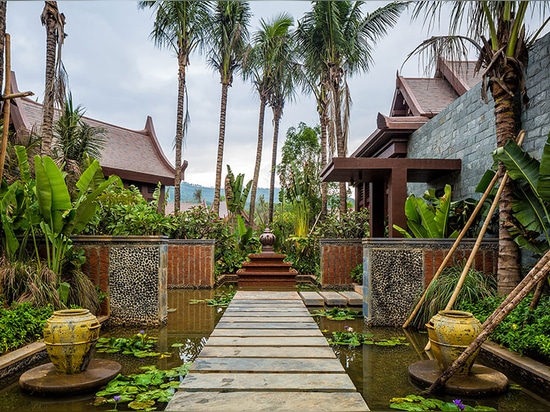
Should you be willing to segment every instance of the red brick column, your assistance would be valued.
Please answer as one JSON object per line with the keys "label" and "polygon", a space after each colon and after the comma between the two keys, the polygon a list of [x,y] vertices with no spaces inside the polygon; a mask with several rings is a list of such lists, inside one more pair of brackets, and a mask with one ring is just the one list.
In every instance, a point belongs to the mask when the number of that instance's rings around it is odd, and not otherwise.
{"label": "red brick column", "polygon": [[363,251],[361,239],[324,239],[320,241],[320,259],[321,285],[329,287],[334,286],[352,286],[353,280],[349,275],[352,269],[363,262]]}
{"label": "red brick column", "polygon": [[168,244],[168,261],[167,282],[169,287],[214,287],[214,250],[215,244],[213,240],[171,240]]}

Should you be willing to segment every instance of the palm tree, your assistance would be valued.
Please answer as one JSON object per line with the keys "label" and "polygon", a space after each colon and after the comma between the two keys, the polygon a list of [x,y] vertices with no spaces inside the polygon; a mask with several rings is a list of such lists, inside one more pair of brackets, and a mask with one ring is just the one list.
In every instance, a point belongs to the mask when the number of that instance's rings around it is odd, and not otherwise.
{"label": "palm tree", "polygon": [[[473,45],[478,53],[478,61],[476,70],[482,70],[482,99],[488,102],[486,90],[489,89],[494,105],[497,147],[501,147],[508,141],[515,138],[521,127],[520,113],[522,102],[527,107],[528,101],[526,90],[524,70],[528,63],[528,51],[550,18],[543,16],[549,2],[511,1],[472,1],[436,2],[422,1],[415,4],[413,11],[413,19],[423,15],[426,21],[436,22],[440,20],[441,11],[449,12],[444,6],[450,3],[450,23],[448,36],[433,37],[423,42],[411,55],[415,53],[429,52],[431,59],[442,57],[448,60],[460,60],[469,45]],[[502,295],[508,294],[520,282],[520,250],[507,229],[514,225],[511,205],[514,197],[512,183],[508,182],[505,187],[499,200],[499,246],[498,269],[498,292]],[[540,12],[543,21],[531,37],[527,37],[525,23],[529,9]],[[502,178],[506,168],[500,163],[498,173]],[[466,35],[458,35],[462,27],[466,28]]]}
{"label": "palm tree", "polygon": [[[347,84],[347,78],[357,73],[368,71],[373,61],[371,52],[376,41],[386,34],[388,29],[395,25],[400,14],[406,6],[406,2],[392,2],[364,16],[361,10],[364,1],[314,1],[312,11],[307,12],[299,24],[297,36],[306,72],[317,77],[317,84],[322,84],[326,89],[316,95],[321,117],[325,114],[321,99],[326,91],[330,104],[327,108],[330,120],[328,139],[334,132],[336,151],[339,157],[346,157],[350,105],[351,101],[350,91]],[[342,182],[340,186],[340,212],[345,214],[347,207],[347,197],[346,184]]]}
{"label": "palm tree", "polygon": [[64,14],[59,12],[56,1],[45,1],[45,5],[41,17],[42,25],[46,27],[46,57],[45,80],[45,86],[43,108],[43,113],[41,151],[42,155],[51,155],[51,144],[53,139],[54,111],[55,105],[62,107],[64,103],[66,78],[66,73],[61,60],[61,51],[66,35],[64,31],[65,22],[65,18]]}
{"label": "palm tree", "polygon": [[214,213],[219,214],[221,182],[224,148],[228,88],[232,85],[234,73],[241,68],[248,40],[248,26],[251,15],[249,3],[245,1],[218,1],[214,12],[213,23],[208,33],[209,49],[209,64],[219,73],[222,86],[217,157],[216,162],[216,169],[215,188],[212,209]]}
{"label": "palm tree", "polygon": [[147,7],[155,10],[156,15],[151,37],[157,47],[165,47],[175,52],[178,62],[178,86],[175,145],[174,208],[175,214],[180,210],[181,194],[181,182],[182,148],[189,119],[187,102],[186,69],[190,62],[190,54],[198,48],[202,47],[211,14],[209,1],[140,1],[138,6],[142,9]]}
{"label": "palm tree", "polygon": [[260,18],[260,29],[254,35],[250,52],[243,67],[244,79],[251,78],[258,93],[260,100],[258,127],[258,139],[255,165],[250,196],[250,206],[249,217],[250,225],[254,225],[255,202],[260,170],[263,145],[263,132],[265,113],[265,109],[272,95],[275,91],[277,78],[283,67],[290,62],[291,52],[290,48],[291,44],[289,30],[293,23],[293,19],[288,13],[282,13],[269,22]]}
{"label": "palm tree", "polygon": [[[279,129],[280,121],[283,115],[284,106],[286,101],[293,98],[295,91],[294,85],[296,76],[293,64],[288,64],[280,67],[276,75],[273,92],[271,94],[269,100],[269,104],[272,109],[273,117],[273,131],[272,154],[270,174],[269,207],[268,208],[269,219],[270,225],[273,219],[274,209],[275,176],[276,172],[278,143]],[[288,52],[289,60],[285,61],[292,63],[293,60],[292,55],[293,52],[291,48]],[[292,44],[289,38],[285,44]]]}

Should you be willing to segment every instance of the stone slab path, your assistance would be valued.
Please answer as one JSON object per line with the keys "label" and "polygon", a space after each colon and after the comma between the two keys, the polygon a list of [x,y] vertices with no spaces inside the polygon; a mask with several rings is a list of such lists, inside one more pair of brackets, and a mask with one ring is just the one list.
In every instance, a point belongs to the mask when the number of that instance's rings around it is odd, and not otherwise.
{"label": "stone slab path", "polygon": [[368,407],[321,332],[297,292],[238,291],[185,378],[165,410],[168,411],[369,411]]}

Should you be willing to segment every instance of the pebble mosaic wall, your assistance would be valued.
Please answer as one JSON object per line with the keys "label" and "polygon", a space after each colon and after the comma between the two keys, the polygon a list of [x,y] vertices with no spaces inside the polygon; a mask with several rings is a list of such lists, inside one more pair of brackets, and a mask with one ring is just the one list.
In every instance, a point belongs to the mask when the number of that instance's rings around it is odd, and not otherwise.
{"label": "pebble mosaic wall", "polygon": [[[405,239],[389,238],[387,239],[363,239],[363,311],[366,323],[372,326],[382,326],[399,327],[403,325],[414,307],[417,299],[428,285],[447,253],[454,243],[454,239]],[[498,239],[490,239],[482,242],[471,267],[479,267],[482,262],[486,273],[490,276],[496,272],[496,262],[498,250]],[[466,262],[463,258],[468,256],[476,240],[463,240],[447,264],[449,266]],[[433,258],[436,254],[441,257],[435,266]]]}

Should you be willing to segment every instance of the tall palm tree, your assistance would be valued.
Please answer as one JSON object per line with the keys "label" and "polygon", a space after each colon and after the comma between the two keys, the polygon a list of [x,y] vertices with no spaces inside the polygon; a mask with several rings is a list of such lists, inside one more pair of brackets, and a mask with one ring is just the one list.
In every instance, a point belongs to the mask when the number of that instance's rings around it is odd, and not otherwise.
{"label": "tall palm tree", "polygon": [[292,43],[289,36],[285,44],[290,45],[286,54],[288,59],[286,64],[280,66],[276,73],[273,90],[270,96],[268,104],[272,108],[273,118],[273,131],[272,154],[270,174],[270,181],[269,200],[268,213],[270,225],[273,220],[274,208],[275,176],[276,172],[278,143],[280,121],[283,115],[284,106],[287,100],[291,100],[294,96],[295,92],[295,88],[296,68],[293,64],[294,59],[292,54],[294,53]]}
{"label": "tall palm tree", "polygon": [[176,54],[178,63],[178,87],[175,144],[174,210],[175,214],[180,210],[181,194],[181,184],[182,148],[189,119],[189,115],[187,103],[186,69],[190,62],[190,55],[197,49],[201,48],[211,16],[210,2],[202,1],[140,1],[138,5],[140,9],[147,8],[152,8],[156,13],[154,25],[151,36],[156,46],[168,48]]}
{"label": "tall palm tree", "polygon": [[[517,1],[470,1],[436,2],[422,1],[415,4],[413,11],[413,19],[423,15],[426,21],[439,22],[442,10],[448,15],[449,9],[444,7],[449,4],[450,12],[449,35],[430,38],[421,44],[413,53],[428,52],[432,59],[440,56],[450,60],[460,60],[469,45],[473,45],[478,53],[477,70],[482,70],[482,99],[487,102],[487,88],[493,98],[496,130],[497,147],[503,146],[507,141],[514,139],[521,127],[521,120],[518,111],[528,104],[524,70],[528,63],[528,51],[549,20],[544,14],[549,2]],[[519,249],[509,232],[508,228],[514,225],[511,206],[513,199],[513,190],[511,181],[505,187],[499,200],[499,245],[498,268],[498,290],[503,296],[513,290],[520,280],[520,257]],[[541,22],[529,38],[526,34],[526,16],[530,16],[529,10],[540,13]],[[503,177],[505,170],[504,166],[500,163],[498,173]],[[466,29],[466,35],[459,35],[462,28]]]}
{"label": "tall palm tree", "polygon": [[66,73],[61,60],[61,51],[66,35],[64,30],[65,22],[65,18],[64,14],[59,12],[56,1],[44,1],[45,5],[41,15],[41,20],[42,24],[46,29],[46,56],[45,79],[45,86],[43,106],[43,112],[41,151],[41,155],[50,155],[53,136],[54,116],[54,106],[63,107],[65,97]]}
{"label": "tall palm tree", "polygon": [[[334,131],[337,156],[342,157],[346,156],[349,118],[351,99],[347,78],[355,74],[368,71],[373,62],[372,51],[376,41],[386,34],[389,28],[395,25],[400,14],[406,6],[406,2],[395,1],[365,15],[361,11],[364,1],[314,1],[312,10],[305,14],[298,27],[298,36],[303,62],[308,73],[316,75],[318,82],[323,84],[328,94],[330,123],[328,127],[330,142],[331,131]],[[342,182],[340,186],[340,213],[346,213],[347,192],[346,184]],[[315,98],[319,99],[323,94],[319,93]],[[318,108],[323,103],[318,100]]]}
{"label": "tall palm tree", "polygon": [[271,96],[274,92],[275,82],[282,66],[288,65],[290,56],[290,41],[289,30],[293,23],[293,19],[288,13],[282,13],[268,22],[260,18],[260,29],[254,34],[250,51],[243,67],[244,79],[251,78],[260,99],[257,148],[254,172],[250,197],[249,221],[252,227],[254,223],[255,203],[260,170],[263,147],[263,133],[265,114],[265,109]]}
{"label": "tall palm tree", "polygon": [[218,146],[216,164],[216,171],[214,197],[212,207],[214,213],[219,214],[221,182],[224,148],[228,89],[232,85],[234,73],[240,70],[248,41],[248,26],[251,15],[249,3],[245,1],[229,1],[217,1],[213,18],[213,23],[208,33],[209,49],[209,63],[219,74],[222,87],[221,94]]}

